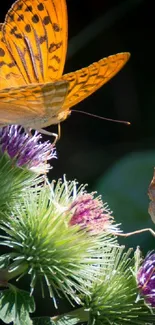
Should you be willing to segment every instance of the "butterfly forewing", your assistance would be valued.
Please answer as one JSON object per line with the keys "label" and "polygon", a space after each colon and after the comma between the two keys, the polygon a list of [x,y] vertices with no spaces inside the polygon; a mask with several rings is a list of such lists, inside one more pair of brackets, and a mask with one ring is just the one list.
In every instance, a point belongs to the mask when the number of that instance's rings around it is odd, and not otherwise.
{"label": "butterfly forewing", "polygon": [[5,22],[3,26],[3,36],[6,42],[8,48],[12,54],[21,73],[26,83],[28,83],[49,81],[57,79],[62,75],[66,55],[67,41],[67,12],[65,2],[64,0],[18,0],[13,5],[6,16]]}
{"label": "butterfly forewing", "polygon": [[95,63],[94,63],[87,67],[65,75],[63,75],[63,79],[69,81],[69,87],[68,94],[63,105],[63,109],[69,108],[73,106],[81,101],[90,95],[107,82],[122,68],[129,58],[130,54],[128,53],[118,53],[120,54],[113,55],[105,58]]}
{"label": "butterfly forewing", "polygon": [[47,18],[43,16],[44,20],[48,19],[48,14],[50,17],[50,23],[52,23],[52,27],[51,29],[51,24],[47,23],[45,23],[47,35],[48,35],[48,60],[47,75],[47,79],[49,80],[57,79],[61,77],[63,72],[66,58],[67,47],[68,35],[68,21],[67,12],[66,1],[62,0],[54,0],[48,1],[44,0],[45,4],[46,4]]}
{"label": "butterfly forewing", "polygon": [[22,85],[24,84],[24,80],[20,72],[20,71],[16,65],[15,61],[8,49],[5,43],[4,44],[3,34],[1,30],[2,26],[2,24],[1,23],[0,30],[0,89],[1,89],[14,86]]}
{"label": "butterfly forewing", "polygon": [[9,124],[19,124],[25,127],[31,127],[29,128],[39,129],[48,125],[56,123],[59,123],[58,116],[63,103],[67,93],[68,87],[68,83],[64,81],[57,81],[59,82],[34,85],[29,85],[23,86],[16,88],[10,88],[0,92],[0,124],[6,125]]}

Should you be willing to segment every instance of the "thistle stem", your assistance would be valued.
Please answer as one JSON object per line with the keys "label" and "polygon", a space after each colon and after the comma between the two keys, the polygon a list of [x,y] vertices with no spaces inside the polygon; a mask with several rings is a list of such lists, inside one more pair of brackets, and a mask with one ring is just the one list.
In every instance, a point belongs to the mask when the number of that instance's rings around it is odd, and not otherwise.
{"label": "thistle stem", "polygon": [[0,286],[2,286],[7,285],[8,281],[26,272],[28,267],[28,264],[27,263],[23,263],[20,267],[13,269],[15,270],[10,271],[6,268],[7,269],[1,269],[0,272]]}

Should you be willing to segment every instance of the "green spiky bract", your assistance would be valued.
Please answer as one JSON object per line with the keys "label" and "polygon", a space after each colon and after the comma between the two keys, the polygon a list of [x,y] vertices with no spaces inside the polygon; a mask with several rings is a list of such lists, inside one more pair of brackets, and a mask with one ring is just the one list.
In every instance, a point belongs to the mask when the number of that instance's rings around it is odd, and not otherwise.
{"label": "green spiky bract", "polygon": [[86,308],[89,312],[89,318],[88,325],[107,325],[111,324],[116,325],[128,324],[132,325],[139,324],[145,324],[149,325],[155,324],[155,316],[151,312],[146,306],[143,299],[137,299],[138,293],[135,277],[133,271],[133,259],[130,259],[129,256],[130,251],[126,253],[123,253],[123,248],[119,247],[121,248],[114,249],[115,253],[115,264],[107,264],[107,268],[102,271],[100,276],[94,284],[91,294],[91,296],[86,299]]}
{"label": "green spiky bract", "polygon": [[31,171],[26,168],[21,167],[17,167],[15,159],[10,159],[7,153],[4,153],[4,154],[0,156],[0,220],[5,218],[3,217],[5,212],[5,216],[12,209],[14,205],[17,200],[19,201],[25,191],[31,190],[31,186],[35,186],[39,184],[41,181],[41,175],[40,177],[35,173]]}
{"label": "green spiky bract", "polygon": [[98,275],[99,269],[98,265],[102,264],[103,266],[112,261],[114,257],[111,252],[116,243],[115,238],[107,234],[100,236],[92,236],[84,230],[80,230],[79,226],[69,226],[70,213],[63,209],[59,205],[57,194],[56,198],[48,185],[44,185],[39,191],[34,189],[32,193],[28,191],[15,207],[11,216],[5,221],[1,227],[6,234],[5,236],[1,236],[1,240],[0,245],[4,245],[10,247],[13,252],[10,252],[9,257],[13,264],[9,263],[7,278],[8,280],[23,274],[29,273],[31,277],[31,284],[32,292],[36,284],[38,278],[41,283],[45,280],[56,307],[55,297],[55,293],[66,296],[70,300],[80,304],[79,293],[89,295],[91,286],[93,281]]}

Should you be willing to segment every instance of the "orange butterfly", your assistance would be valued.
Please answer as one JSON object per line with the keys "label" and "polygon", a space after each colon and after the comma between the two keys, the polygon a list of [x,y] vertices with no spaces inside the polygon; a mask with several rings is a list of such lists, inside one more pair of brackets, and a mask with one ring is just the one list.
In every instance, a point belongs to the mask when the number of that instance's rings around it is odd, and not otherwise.
{"label": "orange butterfly", "polygon": [[57,124],[66,119],[70,112],[70,108],[91,94],[115,75],[129,59],[130,53],[120,53],[103,59],[85,68],[68,74],[62,75],[66,58],[67,42],[67,9],[65,0],[17,0],[8,12],[6,16],[4,24],[0,24],[0,126],[12,124],[18,124],[26,128],[41,130],[42,134],[47,132],[41,129],[52,124]]}

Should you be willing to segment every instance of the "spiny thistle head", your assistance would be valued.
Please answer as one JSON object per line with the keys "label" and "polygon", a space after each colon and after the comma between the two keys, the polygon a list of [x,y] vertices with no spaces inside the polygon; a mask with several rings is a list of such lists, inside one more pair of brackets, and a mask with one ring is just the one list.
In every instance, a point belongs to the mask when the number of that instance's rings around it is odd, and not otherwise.
{"label": "spiny thistle head", "polygon": [[10,158],[16,160],[16,166],[22,167],[25,166],[29,169],[38,173],[46,173],[50,166],[46,162],[51,159],[56,157],[56,153],[54,148],[49,141],[41,143],[40,140],[42,136],[37,131],[31,136],[21,130],[23,128],[16,125],[11,126],[7,126],[2,128],[0,134],[0,147],[2,153],[7,152]]}
{"label": "spiny thistle head", "polygon": [[[1,236],[3,240],[0,244],[11,247],[13,252],[9,254],[12,261],[8,269],[8,280],[20,274],[29,273],[31,276],[31,286],[33,291],[38,277],[41,281],[44,277],[50,293],[54,300],[55,292],[62,293],[69,299],[69,297],[79,303],[79,293],[89,294],[89,290],[92,284],[94,277],[96,277],[99,271],[98,265],[112,263],[112,258],[110,259],[112,247],[117,245],[116,239],[108,234],[104,233],[100,236],[93,236],[88,232],[80,228],[79,225],[70,226],[69,222],[71,217],[70,206],[70,202],[75,199],[74,182],[59,181],[55,186],[46,185],[39,190],[37,189],[30,193],[25,193],[23,201],[18,203],[14,210],[13,214],[3,223],[1,227],[7,235],[4,238]],[[87,289],[85,285],[87,282]]]}
{"label": "spiny thistle head", "polygon": [[22,132],[22,128],[18,126],[14,125],[5,127],[0,130],[0,218],[6,218],[7,213],[11,213],[10,212],[16,203],[26,191],[32,191],[34,186],[39,186],[43,182],[45,178],[44,176],[50,167],[46,162],[51,158],[55,158],[55,150],[52,145],[48,142],[40,143],[40,137],[42,136],[36,133],[32,136],[30,136],[24,132]]}
{"label": "spiny thistle head", "polygon": [[114,325],[135,324],[154,324],[155,316],[151,314],[150,310],[146,306],[143,299],[139,299],[137,302],[138,290],[135,278],[133,271],[134,266],[133,263],[133,259],[130,258],[131,249],[127,253],[123,253],[123,247],[118,248],[114,248],[112,254],[114,257],[114,263],[109,264],[101,270],[100,275],[94,283],[91,291],[91,295],[85,299],[85,306],[89,313],[90,324],[101,325],[116,324]]}
{"label": "spiny thistle head", "polygon": [[[60,179],[55,188],[55,201],[58,205],[61,210],[70,212],[71,217],[69,223],[71,226],[75,225],[79,225],[81,229],[84,229],[92,234],[101,234],[105,231],[114,233],[119,231],[118,225],[114,225],[113,222],[112,212],[109,208],[108,205],[101,200],[101,196],[95,196],[96,192],[87,193],[86,189],[86,185],[78,186],[77,181],[67,182],[64,177],[64,182],[62,185]],[[63,199],[65,192],[67,195],[67,200],[66,203]]]}
{"label": "spiny thistle head", "polygon": [[151,253],[148,253],[142,264],[137,273],[137,280],[140,293],[145,299],[146,303],[148,303],[151,307],[155,307],[155,253],[153,252],[149,252]]}

